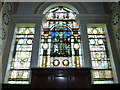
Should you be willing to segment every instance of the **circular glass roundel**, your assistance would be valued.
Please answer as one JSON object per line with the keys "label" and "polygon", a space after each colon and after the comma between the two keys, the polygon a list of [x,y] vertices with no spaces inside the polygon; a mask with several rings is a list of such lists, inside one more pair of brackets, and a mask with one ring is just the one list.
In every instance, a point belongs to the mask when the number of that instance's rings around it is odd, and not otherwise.
{"label": "circular glass roundel", "polygon": [[48,47],[49,47],[47,43],[44,43],[43,45],[43,49],[48,49]]}
{"label": "circular glass roundel", "polygon": [[90,44],[95,44],[95,40],[91,39],[90,42]]}
{"label": "circular glass roundel", "polygon": [[18,43],[21,44],[25,44],[25,40],[23,39],[19,39]]}
{"label": "circular glass roundel", "polygon": [[32,44],[32,39],[28,39],[30,40],[27,40],[27,44]]}
{"label": "circular glass roundel", "polygon": [[54,67],[55,66],[58,66],[60,63],[61,62],[57,59],[56,58],[53,62]]}
{"label": "circular glass roundel", "polygon": [[68,66],[69,65],[69,61],[66,59],[64,60],[62,61],[64,62],[62,62],[64,66]]}
{"label": "circular glass roundel", "polygon": [[74,47],[76,50],[79,49],[79,44],[76,43],[75,45],[74,43]]}
{"label": "circular glass roundel", "polygon": [[98,42],[98,44],[103,44],[103,40],[101,39],[99,39]]}

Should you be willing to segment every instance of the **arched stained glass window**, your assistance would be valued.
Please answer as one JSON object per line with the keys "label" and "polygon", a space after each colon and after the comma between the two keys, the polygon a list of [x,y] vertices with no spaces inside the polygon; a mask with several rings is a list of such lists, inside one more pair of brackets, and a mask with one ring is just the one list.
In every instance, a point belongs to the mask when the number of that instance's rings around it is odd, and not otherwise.
{"label": "arched stained glass window", "polygon": [[67,7],[63,6],[59,6],[52,8],[46,12],[46,20],[43,21],[43,25],[41,33],[40,50],[40,58],[39,63],[40,67],[82,67],[83,64],[81,50],[81,39],[80,32],[79,23],[80,22],[76,21],[76,12],[75,12],[71,9]]}
{"label": "arched stained glass window", "polygon": [[113,75],[112,71],[111,62],[109,54],[108,45],[107,46],[106,32],[103,24],[100,28],[100,26],[95,27],[91,27],[87,29],[88,33],[89,45],[91,56],[92,65],[93,71],[92,70],[93,75],[93,79],[94,83],[99,83],[97,84],[104,83],[113,83]]}

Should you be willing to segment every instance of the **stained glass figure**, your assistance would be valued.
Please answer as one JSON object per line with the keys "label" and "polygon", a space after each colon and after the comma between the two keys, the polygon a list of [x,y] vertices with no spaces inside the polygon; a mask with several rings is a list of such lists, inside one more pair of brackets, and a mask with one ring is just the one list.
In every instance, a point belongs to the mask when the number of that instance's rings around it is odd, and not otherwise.
{"label": "stained glass figure", "polygon": [[43,24],[43,26],[40,45],[40,67],[82,67],[83,64],[81,50],[81,42],[80,31],[78,21],[76,21],[76,15],[77,15],[75,11],[67,7],[63,6],[59,6],[52,8],[46,12],[46,20]]}
{"label": "stained glass figure", "polygon": [[104,28],[98,27],[91,27],[93,28],[88,28],[87,31],[88,31],[89,45],[90,50],[91,54],[91,58],[93,71],[92,70],[93,74],[93,77],[94,83],[109,83],[113,82],[113,78],[111,66],[111,63],[108,50],[106,36],[105,38],[105,33]]}
{"label": "stained glass figure", "polygon": [[30,69],[30,63],[31,59],[32,47],[33,43],[34,35],[35,28],[28,27],[26,28],[22,27],[18,27],[16,37],[15,43],[13,56],[12,59],[10,68],[10,72],[8,80],[8,83],[26,84],[29,83],[28,79],[29,81]]}

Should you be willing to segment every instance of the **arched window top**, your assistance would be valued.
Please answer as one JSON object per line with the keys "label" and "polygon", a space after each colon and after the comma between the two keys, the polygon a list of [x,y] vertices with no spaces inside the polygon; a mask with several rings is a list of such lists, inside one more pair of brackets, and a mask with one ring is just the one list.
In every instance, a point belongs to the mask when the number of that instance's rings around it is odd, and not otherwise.
{"label": "arched window top", "polygon": [[50,12],[59,12],[57,13],[66,12],[64,13],[69,12],[76,12],[71,9],[67,7],[63,6],[56,6],[58,7],[54,7],[51,9],[47,11]]}
{"label": "arched window top", "polygon": [[45,16],[42,22],[43,27],[46,28],[50,28],[50,32],[54,27],[59,26],[64,26],[70,28],[68,29],[75,28],[79,28],[79,23],[80,25],[79,21],[80,20],[76,18],[76,17],[78,13],[78,11],[72,6],[68,4],[64,3],[65,4],[61,3],[56,3],[58,4],[54,4],[49,6],[44,10],[43,14],[45,14]]}
{"label": "arched window top", "polygon": [[54,7],[48,10],[45,14],[47,19],[53,19],[54,20],[59,19],[63,20],[76,19],[76,12],[70,8],[69,8],[65,6],[56,6],[58,7]]}
{"label": "arched window top", "polygon": [[[53,10],[54,12],[57,8],[58,9],[62,7],[67,11],[72,12],[76,12],[74,13],[79,14],[78,10],[76,8],[69,4],[65,3],[55,3],[57,4],[53,4],[49,6],[44,10],[43,14],[47,14],[45,13]],[[69,7],[69,8],[68,9],[68,7]]]}

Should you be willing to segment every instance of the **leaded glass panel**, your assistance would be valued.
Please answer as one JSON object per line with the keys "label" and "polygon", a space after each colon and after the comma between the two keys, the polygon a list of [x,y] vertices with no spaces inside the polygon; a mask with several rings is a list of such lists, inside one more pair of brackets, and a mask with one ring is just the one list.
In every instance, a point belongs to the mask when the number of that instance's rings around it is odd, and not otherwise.
{"label": "leaded glass panel", "polygon": [[88,31],[89,45],[91,56],[92,65],[93,71],[92,70],[94,83],[109,83],[113,82],[113,77],[112,72],[111,63],[108,50],[107,44],[107,40],[105,34],[106,34],[104,28],[98,27],[91,27],[93,28],[88,28],[87,31]]}
{"label": "leaded glass panel", "polygon": [[32,52],[32,48],[34,36],[35,28],[27,27],[23,28],[25,27],[18,27],[16,33],[17,31],[16,36],[14,50],[12,59],[10,67],[10,72],[9,76],[8,83],[15,83],[22,84],[20,83],[24,84],[29,83],[30,68],[31,56]]}
{"label": "leaded glass panel", "polygon": [[43,22],[43,28],[41,32],[42,36],[41,34],[40,51],[40,67],[82,67],[83,64],[81,50],[81,39],[79,25],[77,20],[76,22],[76,12],[75,12],[71,9],[64,6],[59,6],[51,9],[46,12],[46,21]]}

